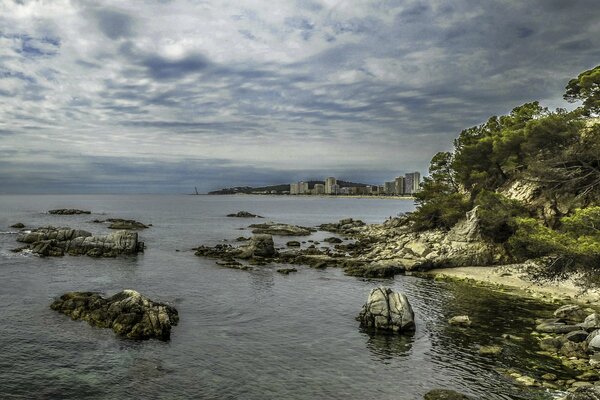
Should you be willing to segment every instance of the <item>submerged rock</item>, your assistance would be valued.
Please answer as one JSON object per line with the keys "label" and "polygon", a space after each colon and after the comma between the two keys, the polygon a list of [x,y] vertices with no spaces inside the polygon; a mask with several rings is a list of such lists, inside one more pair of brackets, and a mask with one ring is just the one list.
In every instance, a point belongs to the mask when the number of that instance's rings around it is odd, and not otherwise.
{"label": "submerged rock", "polygon": [[297,269],[295,268],[284,268],[280,269],[277,269],[277,272],[281,274],[288,275],[291,273],[296,272],[297,272]]}
{"label": "submerged rock", "polygon": [[16,223],[10,226],[12,228],[20,229],[25,228],[25,225],[24,224],[19,222],[20,223]]}
{"label": "submerged rock", "polygon": [[448,322],[450,325],[469,326],[471,325],[471,321],[468,315],[462,315],[460,316],[455,316],[449,319]]}
{"label": "submerged rock", "polygon": [[36,229],[31,231],[18,237],[17,241],[28,244],[25,248],[41,256],[63,256],[64,254],[75,255],[87,255],[93,257],[114,257],[121,254],[135,254],[144,250],[144,243],[139,241],[137,233],[123,231],[119,231],[106,235],[102,235],[94,236],[89,232],[82,230],[72,229],[67,227],[57,228],[49,226]]}
{"label": "submerged rock", "polygon": [[227,217],[248,218],[263,218],[262,216],[256,215],[246,211],[238,211],[240,212],[229,214],[228,213]]}
{"label": "submerged rock", "polygon": [[63,295],[49,306],[54,310],[69,316],[74,320],[86,320],[90,325],[103,328],[110,328],[117,334],[128,338],[142,340],[154,338],[162,340],[169,340],[172,326],[177,325],[179,319],[177,310],[169,305],[152,301],[134,290],[124,290],[106,299],[97,293],[89,292],[70,292]]}
{"label": "submerged rock", "polygon": [[470,398],[465,395],[455,391],[446,389],[434,389],[425,394],[424,400],[469,400]]}
{"label": "submerged rock", "polygon": [[49,214],[64,215],[70,215],[87,214],[91,214],[91,211],[75,209],[56,209],[52,210],[47,211]]}
{"label": "submerged rock", "polygon": [[282,236],[307,236],[316,231],[316,230],[312,228],[278,223],[268,222],[269,223],[257,224],[253,224],[248,227],[253,228],[252,233],[257,234],[266,234]]}
{"label": "submerged rock", "polygon": [[301,245],[302,244],[298,241],[288,241],[286,244],[287,247],[300,247]]}
{"label": "submerged rock", "polygon": [[406,332],[411,332],[415,330],[414,313],[410,304],[407,298],[404,294],[396,292],[389,288],[381,288],[372,289],[362,310],[357,318],[361,322],[361,326],[401,333]]}
{"label": "submerged rock", "polygon": [[148,228],[148,226],[140,222],[133,220],[124,219],[116,218],[108,219],[105,221],[110,222],[109,229],[124,230],[129,230],[144,229]]}

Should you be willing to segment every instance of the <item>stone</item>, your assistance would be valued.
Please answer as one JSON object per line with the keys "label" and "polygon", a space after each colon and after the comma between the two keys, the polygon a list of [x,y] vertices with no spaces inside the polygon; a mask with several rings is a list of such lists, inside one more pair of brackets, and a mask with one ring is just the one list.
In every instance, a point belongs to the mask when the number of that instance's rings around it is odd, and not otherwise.
{"label": "stone", "polygon": [[491,356],[496,356],[501,354],[503,350],[501,346],[495,345],[492,345],[488,346],[481,346],[478,351],[480,355]]}
{"label": "stone", "polygon": [[427,255],[431,250],[423,243],[418,241],[413,241],[406,244],[405,244],[404,248],[407,249],[417,256],[419,257],[423,257]]}
{"label": "stone", "polygon": [[562,345],[562,341],[560,338],[554,337],[548,337],[540,340],[539,344],[540,348],[546,351],[554,352],[558,352]]}
{"label": "stone", "polygon": [[117,218],[112,218],[105,221],[110,222],[109,229],[122,230],[131,230],[144,229],[148,228],[148,226],[140,222],[134,220],[130,220]]}
{"label": "stone", "polygon": [[96,292],[70,292],[63,295],[52,303],[49,308],[69,316],[74,320],[84,320],[93,326],[112,329],[116,334],[132,339],[143,340],[154,338],[165,341],[170,339],[171,327],[178,324],[179,318],[177,310],[169,305],[152,301],[135,290],[124,290],[106,299]]}
{"label": "stone", "polygon": [[462,315],[460,316],[455,316],[449,319],[448,322],[451,325],[465,326],[469,326],[471,325],[471,321],[468,315]]}
{"label": "stone", "polygon": [[240,252],[237,256],[238,258],[245,259],[253,257],[262,257],[264,258],[273,257],[276,253],[272,236],[265,234],[260,234],[252,236],[248,242],[244,245],[239,248]]}
{"label": "stone", "polygon": [[588,332],[583,330],[577,330],[579,331],[574,331],[570,332],[565,335],[565,339],[572,342],[579,343],[583,342],[587,339],[588,335]]}
{"label": "stone", "polygon": [[[595,351],[600,351],[600,334],[596,333],[589,341],[588,346],[589,349]],[[591,335],[594,334],[593,332]]]}
{"label": "stone", "polygon": [[389,288],[380,287],[371,290],[366,302],[357,318],[364,327],[374,328],[378,330],[385,330],[399,333],[412,332],[415,330],[414,312],[406,296]]}
{"label": "stone", "polygon": [[564,342],[559,350],[559,354],[569,358],[573,357],[577,358],[582,359],[587,357],[585,346],[583,343],[577,343],[569,341]]}
{"label": "stone", "polygon": [[257,224],[253,224],[248,227],[253,228],[252,233],[257,234],[267,234],[281,236],[307,236],[316,231],[316,230],[312,228],[304,227],[293,225],[284,224],[269,222],[270,223]]}
{"label": "stone", "polygon": [[227,217],[248,218],[263,218],[262,216],[256,215],[246,211],[238,211],[240,212],[229,214],[228,213]]}
{"label": "stone", "polygon": [[579,326],[589,331],[593,330],[600,329],[600,314],[596,313],[595,313],[588,315],[585,319]]}
{"label": "stone", "polygon": [[302,244],[298,241],[288,241],[286,244],[286,246],[291,247],[300,247],[301,245]]}
{"label": "stone", "polygon": [[581,306],[575,305],[564,305],[556,310],[554,313],[554,316],[564,321],[571,322],[575,322],[580,323],[584,321],[587,316],[587,312],[580,307]]}
{"label": "stone", "polygon": [[91,214],[91,212],[90,211],[75,209],[55,209],[53,210],[49,210],[48,212],[49,214],[62,215],[70,215],[87,214]]}
{"label": "stone", "polygon": [[10,226],[12,228],[20,229],[25,228],[25,225],[24,224],[19,222],[20,223],[16,223]]}
{"label": "stone", "polygon": [[550,322],[548,323],[543,323],[536,326],[536,331],[546,333],[554,333],[563,334],[568,333],[573,331],[577,331],[581,329],[578,325],[569,325],[562,323],[554,323]]}
{"label": "stone", "polygon": [[542,375],[542,379],[549,381],[555,381],[557,380],[557,376],[555,374],[551,373],[547,373]]}
{"label": "stone", "polygon": [[469,400],[470,398],[465,395],[455,391],[446,389],[434,389],[427,392],[424,396],[424,400]]}
{"label": "stone", "polygon": [[325,242],[334,244],[338,244],[343,242],[343,240],[339,238],[335,237],[329,237],[322,240]]}
{"label": "stone", "polygon": [[115,257],[122,254],[134,254],[144,251],[144,243],[138,240],[138,234],[133,232],[123,231],[119,231],[106,235],[93,236],[90,232],[68,228],[43,227],[35,229],[18,237],[17,241],[29,244],[25,248],[40,256],[61,256],[65,254],[74,255],[87,255],[93,257]]}
{"label": "stone", "polygon": [[538,385],[537,381],[533,378],[528,376],[523,375],[516,378],[515,379],[516,382],[522,385],[529,387],[538,386]]}

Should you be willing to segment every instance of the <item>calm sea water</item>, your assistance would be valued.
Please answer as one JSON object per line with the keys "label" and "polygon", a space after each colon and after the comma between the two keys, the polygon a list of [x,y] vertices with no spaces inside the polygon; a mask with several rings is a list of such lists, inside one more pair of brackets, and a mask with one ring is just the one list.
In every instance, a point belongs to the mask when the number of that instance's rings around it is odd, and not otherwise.
{"label": "calm sea water", "polygon": [[[250,234],[239,229],[254,221],[224,217],[227,213],[245,210],[260,214],[271,220],[312,226],[350,216],[373,223],[413,208],[412,202],[403,200],[246,196],[0,196],[0,337],[0,398],[47,399],[370,399],[419,399],[431,388],[451,388],[485,399],[519,399],[548,398],[546,393],[528,391],[503,378],[494,368],[509,367],[541,374],[556,368],[552,361],[536,355],[528,330],[536,316],[548,314],[553,307],[499,293],[412,277],[397,277],[393,280],[370,281],[344,276],[340,269],[315,270],[299,266],[299,272],[285,277],[275,272],[276,266],[261,267],[251,272],[218,267],[213,261],[194,256],[192,247]],[[181,323],[172,330],[171,342],[149,341],[139,342],[117,338],[111,330],[94,328],[82,321],[73,321],[49,309],[52,299],[67,291],[88,290],[111,294],[126,288],[134,288],[153,299],[171,303],[179,310]],[[139,233],[147,246],[146,252],[135,257],[99,260],[85,257],[41,258],[10,253],[17,244],[8,226],[20,221],[31,227],[46,225],[79,227],[98,234],[109,231],[90,220],[110,217],[133,218],[154,226]],[[417,330],[413,337],[377,335],[361,330],[355,319],[371,288],[384,284],[406,293],[415,310]],[[62,207],[92,209],[93,215],[69,216],[50,216],[45,211]],[[447,319],[456,314],[470,314],[475,326],[467,330],[448,326]],[[478,355],[479,345],[500,344],[506,349],[498,359]],[[525,337],[524,343],[509,343],[499,337],[508,332]]]}

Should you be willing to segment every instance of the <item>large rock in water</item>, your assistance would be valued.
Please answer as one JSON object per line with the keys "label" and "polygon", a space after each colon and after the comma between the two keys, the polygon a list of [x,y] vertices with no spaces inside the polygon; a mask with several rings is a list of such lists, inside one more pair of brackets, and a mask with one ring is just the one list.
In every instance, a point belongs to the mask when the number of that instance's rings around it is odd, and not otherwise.
{"label": "large rock in water", "polygon": [[138,240],[138,234],[134,232],[123,231],[119,231],[106,235],[93,236],[90,232],[68,228],[43,227],[33,230],[29,233],[19,236],[16,241],[29,244],[26,248],[41,256],[61,256],[65,254],[76,255],[87,255],[93,257],[114,257],[121,254],[135,254],[144,250],[144,243]]}
{"label": "large rock in water", "polygon": [[124,290],[106,299],[97,293],[89,292],[70,292],[63,295],[49,306],[54,310],[69,316],[74,320],[86,320],[90,325],[103,328],[110,328],[119,335],[134,339],[144,340],[153,338],[164,340],[170,340],[171,326],[177,325],[179,319],[177,310],[173,307],[166,304],[154,302],[134,290]]}
{"label": "large rock in water", "polygon": [[376,288],[371,290],[365,305],[357,318],[361,323],[362,326],[402,333],[403,332],[411,332],[415,330],[414,313],[409,303],[407,298],[404,294],[396,292],[389,288]]}
{"label": "large rock in water", "polygon": [[53,210],[49,210],[48,212],[49,214],[64,215],[70,215],[87,214],[91,214],[91,212],[86,210],[72,209],[55,209]]}
{"label": "large rock in water", "polygon": [[259,234],[253,236],[245,245],[239,247],[240,253],[236,256],[242,259],[246,259],[254,257],[261,257],[265,258],[272,257],[276,254],[274,246],[274,242],[272,236],[267,234]]}

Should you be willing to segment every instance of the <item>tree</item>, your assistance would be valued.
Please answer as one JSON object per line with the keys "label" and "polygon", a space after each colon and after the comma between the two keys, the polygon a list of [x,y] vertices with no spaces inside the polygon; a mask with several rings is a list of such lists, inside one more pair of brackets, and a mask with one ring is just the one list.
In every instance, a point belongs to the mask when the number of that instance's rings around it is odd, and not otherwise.
{"label": "tree", "polygon": [[600,65],[583,72],[578,75],[578,77],[570,80],[565,89],[564,99],[570,102],[583,101],[583,109],[586,114],[600,114]]}

